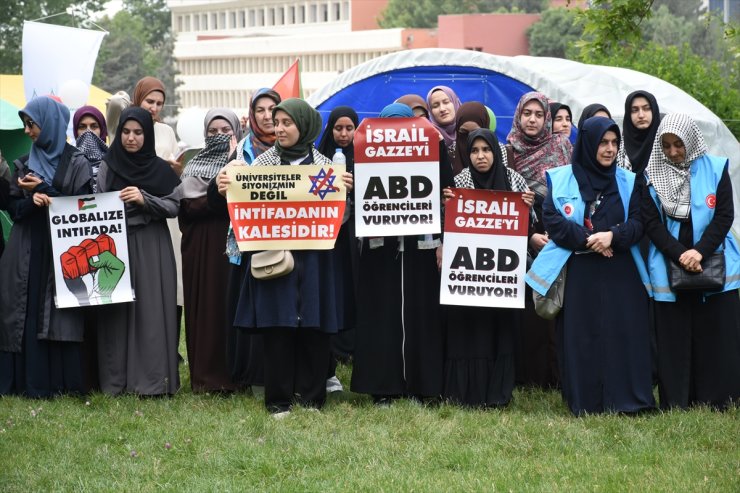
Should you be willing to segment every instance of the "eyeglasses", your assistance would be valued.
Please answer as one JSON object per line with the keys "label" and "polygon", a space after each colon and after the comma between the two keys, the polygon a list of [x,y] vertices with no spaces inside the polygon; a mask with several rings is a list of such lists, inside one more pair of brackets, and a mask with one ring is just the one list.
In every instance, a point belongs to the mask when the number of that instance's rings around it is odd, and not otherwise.
{"label": "eyeglasses", "polygon": [[24,123],[24,127],[28,128],[29,130],[32,129],[34,125],[38,125],[33,120],[29,119],[22,122]]}

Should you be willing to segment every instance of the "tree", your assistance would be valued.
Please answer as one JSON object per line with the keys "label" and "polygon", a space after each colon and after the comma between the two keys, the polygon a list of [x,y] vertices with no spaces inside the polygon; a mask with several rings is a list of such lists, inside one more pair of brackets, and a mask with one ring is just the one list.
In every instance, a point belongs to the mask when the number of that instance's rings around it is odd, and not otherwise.
{"label": "tree", "polygon": [[549,9],[542,13],[541,19],[530,27],[527,32],[529,43],[529,53],[534,56],[542,56],[566,58],[573,49],[573,44],[582,37],[583,27],[578,21],[576,13],[572,10],[560,8]]}
{"label": "tree", "polygon": [[729,73],[725,64],[705,58],[694,53],[688,43],[678,46],[662,46],[655,42],[650,42],[642,45],[640,50],[632,50],[620,49],[596,59],[595,63],[632,69],[653,75],[680,88],[695,98],[725,121],[735,136],[740,136],[740,127],[737,123],[740,118],[740,107],[737,103],[740,99],[740,63],[737,59],[732,62]]}
{"label": "tree", "polygon": [[[661,2],[661,6],[651,10],[655,2],[651,0],[592,0],[592,10],[578,12],[584,23],[584,39],[578,43],[580,50],[575,58],[592,63],[630,68],[653,75],[675,85],[694,97],[726,122],[735,136],[740,135],[740,126],[728,122],[740,120],[740,108],[737,104],[740,98],[740,58],[736,56],[738,45],[732,26],[724,26],[710,16],[701,21],[692,15],[698,11],[695,0],[681,0],[675,3]],[[685,42],[684,35],[690,39],[690,43]],[[618,35],[623,28],[624,36]]]}
{"label": "tree", "polygon": [[438,15],[474,13],[489,13],[497,11],[539,12],[543,10],[548,2],[544,0],[444,0],[390,0],[379,21],[379,25],[383,28],[406,27],[429,28],[437,26]]}
{"label": "tree", "polygon": [[65,0],[12,0],[0,2],[0,18],[2,22],[0,26],[0,73],[11,74],[20,74],[22,70],[22,42],[23,22],[61,13],[68,12],[68,14],[58,15],[43,20],[43,22],[52,24],[70,26],[89,27],[89,15],[103,9],[104,0],[79,0],[75,1]]}
{"label": "tree", "polygon": [[632,46],[638,45],[641,39],[643,22],[651,17],[653,0],[590,0],[591,7],[585,10],[579,9],[578,13],[584,25],[584,38],[576,44],[580,49],[580,56],[587,61],[594,57],[605,55],[617,47]]}
{"label": "tree", "polygon": [[135,84],[141,78],[148,75],[160,79],[167,89],[167,100],[162,115],[167,116],[176,113],[178,98],[175,90],[178,84],[176,78],[177,72],[173,55],[174,45],[174,38],[171,32],[170,14],[163,0],[125,0],[124,9],[116,14],[112,19],[104,18],[100,23],[109,31],[109,35],[103,41],[96,66],[93,82],[109,92],[124,90],[131,94]]}

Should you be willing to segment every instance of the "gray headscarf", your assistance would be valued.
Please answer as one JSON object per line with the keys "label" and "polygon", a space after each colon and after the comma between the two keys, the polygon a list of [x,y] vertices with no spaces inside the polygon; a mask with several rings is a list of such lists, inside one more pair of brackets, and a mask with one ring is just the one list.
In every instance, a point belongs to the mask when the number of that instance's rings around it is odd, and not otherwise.
{"label": "gray headscarf", "polygon": [[242,139],[242,131],[238,117],[232,110],[224,108],[217,108],[209,111],[206,116],[204,121],[205,147],[195,156],[188,162],[183,174],[183,178],[191,176],[199,177],[209,180],[216,176],[221,169],[228,163],[229,153],[229,143],[232,137],[222,134],[218,134],[214,136],[209,136],[207,132],[208,127],[213,120],[220,119],[227,121],[232,128],[237,142]]}

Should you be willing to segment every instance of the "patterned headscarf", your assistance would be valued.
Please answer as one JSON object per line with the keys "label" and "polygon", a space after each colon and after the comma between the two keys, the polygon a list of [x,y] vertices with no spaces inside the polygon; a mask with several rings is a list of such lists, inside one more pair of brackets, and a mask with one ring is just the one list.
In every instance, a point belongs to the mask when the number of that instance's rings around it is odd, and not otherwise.
{"label": "patterned headscarf", "polygon": [[428,93],[426,99],[427,105],[429,109],[430,121],[440,133],[444,137],[445,143],[449,148],[456,139],[456,120],[454,117],[452,122],[446,125],[441,125],[435,120],[431,110],[431,98],[434,92],[441,91],[445,93],[452,103],[456,114],[461,105],[461,101],[454,91],[450,87],[440,85],[432,88]]}
{"label": "patterned headscarf", "polygon": [[92,116],[97,122],[100,129],[100,139],[105,143],[108,133],[105,119],[101,112],[95,106],[84,106],[77,109],[73,117],[73,134],[75,138],[79,138],[78,131],[78,127],[80,120],[86,116]]}
{"label": "patterned headscarf", "polygon": [[[276,138],[274,131],[271,133],[266,133],[261,130],[258,124],[255,113],[255,105],[259,98],[266,97],[272,99],[276,105],[280,104],[282,100],[280,95],[272,89],[268,88],[260,88],[252,96],[250,103],[249,122],[250,134],[249,132],[248,139],[251,144],[254,151],[255,158],[265,151],[269,149],[275,144]],[[245,146],[248,144],[245,141]]]}
{"label": "patterned headscarf", "polygon": [[[512,128],[507,138],[513,152],[513,162],[508,164],[526,179],[529,187],[538,194],[544,197],[547,192],[545,173],[549,169],[566,164],[570,161],[572,146],[568,138],[561,134],[552,134],[552,119],[547,98],[544,94],[537,92],[528,92],[521,97],[515,111]],[[538,101],[545,114],[544,125],[537,135],[531,137],[526,135],[521,124],[522,111],[525,105],[532,100]]]}
{"label": "patterned headscarf", "polygon": [[46,183],[51,184],[66,144],[66,131],[70,116],[68,108],[64,105],[47,96],[41,96],[33,99],[18,113],[22,120],[24,115],[31,119],[41,129],[38,137],[31,147],[28,163],[29,169],[41,177]]}
{"label": "patterned headscarf", "polygon": [[85,156],[91,163],[99,162],[108,151],[109,149],[103,140],[94,133],[90,131],[85,131],[76,138],[76,146]]}
{"label": "patterned headscarf", "polygon": [[[679,220],[686,220],[690,213],[690,166],[692,162],[707,153],[707,146],[699,128],[690,116],[683,114],[669,114],[664,117],[659,125],[646,171],[650,181],[654,188],[667,215]],[[683,142],[685,149],[685,160],[680,163],[673,163],[664,153],[662,147],[662,137],[667,134],[672,134],[678,137]]]}

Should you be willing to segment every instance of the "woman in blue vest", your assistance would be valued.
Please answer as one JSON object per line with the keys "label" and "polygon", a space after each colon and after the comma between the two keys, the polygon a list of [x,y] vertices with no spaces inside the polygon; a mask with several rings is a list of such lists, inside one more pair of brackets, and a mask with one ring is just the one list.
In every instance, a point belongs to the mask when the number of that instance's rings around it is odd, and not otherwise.
{"label": "woman in blue vest", "polygon": [[[655,301],[660,404],[662,408],[677,407],[685,408],[694,404],[705,404],[722,408],[732,400],[740,400],[740,301],[737,290],[740,285],[740,255],[737,243],[730,231],[734,218],[732,186],[728,171],[728,158],[709,155],[702,135],[694,121],[688,115],[670,114],[661,121],[646,172],[648,186],[643,195],[643,211],[646,231],[651,241],[648,264]],[[722,290],[709,293],[700,291],[672,291],[667,272],[667,259],[689,272],[701,272],[703,260],[719,249],[724,251],[726,267],[725,285]]]}
{"label": "woman in blue vest", "polygon": [[579,133],[572,159],[572,165],[547,170],[548,194],[543,205],[543,220],[550,239],[534,262],[526,281],[536,291],[544,295],[562,268],[567,265],[564,305],[556,320],[557,339],[563,396],[572,412],[577,415],[605,412],[634,413],[654,408],[648,324],[648,294],[643,286],[647,278],[637,245],[643,234],[639,189],[635,194],[635,175],[616,166],[616,155],[619,147],[620,131],[615,122],[605,117],[592,117],[585,122]]}

